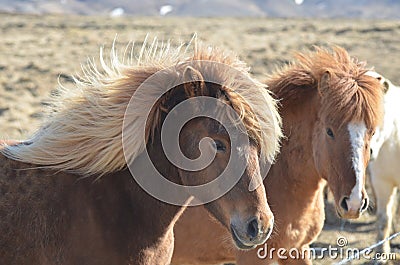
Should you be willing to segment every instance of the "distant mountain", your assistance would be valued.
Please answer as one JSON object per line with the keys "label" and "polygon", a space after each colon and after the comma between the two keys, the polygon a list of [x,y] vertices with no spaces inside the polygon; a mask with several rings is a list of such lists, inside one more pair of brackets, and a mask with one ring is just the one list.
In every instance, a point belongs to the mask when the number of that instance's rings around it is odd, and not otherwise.
{"label": "distant mountain", "polygon": [[158,16],[162,15],[185,16],[257,16],[280,17],[324,17],[329,18],[340,17],[363,18],[394,19],[400,19],[400,0],[394,0],[279,0],[0,0],[0,11],[6,12],[27,13],[41,14],[50,13],[72,14],[95,15],[109,15],[116,16],[127,15]]}
{"label": "distant mountain", "polygon": [[399,12],[400,8],[400,1],[394,0],[333,0],[306,0],[302,1],[288,0],[278,1],[280,0],[255,0],[260,8],[264,11],[267,16],[280,17],[322,17],[326,18],[339,17],[379,18],[400,18]]}

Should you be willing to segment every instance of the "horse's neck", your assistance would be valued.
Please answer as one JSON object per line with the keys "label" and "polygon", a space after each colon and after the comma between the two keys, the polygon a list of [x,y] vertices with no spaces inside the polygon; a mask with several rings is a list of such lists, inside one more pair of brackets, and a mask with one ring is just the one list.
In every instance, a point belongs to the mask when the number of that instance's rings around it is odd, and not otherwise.
{"label": "horse's neck", "polygon": [[400,109],[400,105],[398,104],[398,100],[400,97],[400,88],[396,87],[392,87],[385,96],[385,101],[384,112],[385,110],[384,119],[384,127],[383,129],[386,140],[392,141],[394,140],[399,143],[400,141],[400,115],[399,117]]}
{"label": "horse's neck", "polygon": [[[139,185],[137,181],[147,181],[156,174],[154,168],[165,178],[173,182],[180,184],[178,172],[176,168],[168,161],[163,152],[159,137],[155,137],[152,142],[148,144],[147,153],[142,153],[129,167],[137,178],[133,178],[129,169],[119,172],[116,177],[120,177],[120,187],[121,191],[129,202],[129,207],[124,207],[131,212],[127,225],[133,227],[128,234],[127,228],[128,237],[126,238],[132,242],[125,242],[133,247],[129,251],[141,256],[140,258],[146,260],[145,264],[160,264],[159,260],[155,261],[155,257],[165,257],[168,263],[168,255],[172,256],[173,242],[173,226],[184,210],[185,207],[168,204],[152,196]],[[140,257],[131,257],[135,260]],[[147,154],[151,161],[149,162],[146,154]],[[157,182],[152,185],[160,185]],[[154,167],[150,166],[151,163]]]}
{"label": "horse's neck", "polygon": [[[184,210],[184,207],[175,206],[163,202],[153,197],[141,188],[133,178],[128,169],[114,174],[114,176],[107,176],[110,181],[116,181],[116,192],[119,192],[118,196],[125,199],[122,203],[126,206],[117,205],[115,210],[116,216],[122,217],[120,228],[126,242],[120,242],[130,249],[127,249],[129,255],[137,255],[142,259],[149,260],[149,264],[154,263],[152,259],[156,256],[162,255],[167,256],[172,249],[173,245],[173,227],[175,223]],[[139,257],[131,256],[135,260]]]}
{"label": "horse's neck", "polygon": [[311,184],[319,185],[321,178],[319,177],[314,164],[312,143],[314,127],[317,121],[317,112],[319,101],[318,101],[317,95],[295,106],[283,106],[282,113],[283,127],[286,138],[282,144],[281,153],[275,166],[280,167],[287,173],[284,178],[291,181],[301,182],[308,186]]}
{"label": "horse's neck", "polygon": [[400,111],[400,106],[397,101],[400,96],[400,90],[395,87],[394,88],[390,88],[384,98],[384,111],[383,124],[377,130],[376,135],[374,135],[375,145],[376,152],[384,146],[391,146],[390,149],[394,151],[393,147],[400,151],[400,117],[398,114]]}

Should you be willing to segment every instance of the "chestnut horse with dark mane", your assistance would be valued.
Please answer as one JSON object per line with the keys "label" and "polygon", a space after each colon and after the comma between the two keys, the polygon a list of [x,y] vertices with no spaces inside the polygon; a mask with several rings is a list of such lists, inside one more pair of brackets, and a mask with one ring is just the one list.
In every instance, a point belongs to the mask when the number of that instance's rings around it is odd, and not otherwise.
{"label": "chestnut horse with dark mane", "polygon": [[[180,148],[188,158],[193,159],[199,156],[199,145],[202,139],[212,139],[216,142],[207,146],[201,151],[214,152],[216,156],[209,165],[201,170],[193,172],[178,168],[168,160],[161,145],[161,128],[169,112],[182,101],[199,96],[213,98],[230,106],[237,112],[249,138],[248,146],[242,146],[240,152],[247,164],[236,185],[223,196],[205,205],[209,212],[226,227],[230,229],[238,246],[247,249],[266,241],[272,230],[273,216],[267,204],[259,163],[272,160],[279,148],[280,120],[276,110],[276,104],[263,85],[250,77],[247,66],[234,55],[223,50],[201,45],[195,41],[194,49],[190,44],[183,53],[182,46],[175,48],[157,43],[144,44],[139,54],[132,54],[131,59],[137,56],[138,60],[127,62],[119,60],[114,48],[108,65],[100,55],[101,70],[92,61],[84,70],[84,75],[76,80],[76,89],[60,91],[61,96],[55,100],[48,120],[30,140],[20,142],[2,141],[0,151],[0,263],[9,265],[34,264],[106,264],[131,264],[164,265],[170,263],[174,245],[173,226],[188,204],[174,205],[163,202],[148,194],[134,179],[127,165],[146,151],[157,170],[170,181],[182,185],[200,185],[215,179],[227,165],[230,154],[239,151],[231,149],[229,135],[218,121],[205,117],[198,117],[187,122],[180,132]],[[129,113],[125,113],[132,97],[144,82],[160,70],[164,78],[145,89],[140,104]],[[223,72],[211,65],[226,65],[233,71]],[[258,179],[261,184],[249,191],[250,182]],[[147,119],[142,110],[150,106],[151,112]],[[125,115],[129,116],[132,122],[123,125]],[[154,102],[153,95],[160,92],[162,96]],[[231,118],[231,125],[236,126],[239,120]],[[170,89],[171,79],[178,84]],[[193,196],[187,194],[187,204]],[[146,172],[138,172],[146,179]]]}
{"label": "chestnut horse with dark mane", "polygon": [[[220,240],[227,237],[228,231],[218,224],[211,221],[202,207],[188,209],[175,226],[175,248],[172,264],[214,264],[233,261],[236,256],[236,264],[241,265],[270,264],[277,262],[281,264],[311,264],[309,244],[314,241],[321,231],[324,223],[323,189],[326,183],[333,193],[338,215],[343,218],[356,219],[368,206],[368,199],[365,189],[365,173],[370,154],[369,148],[370,140],[382,117],[382,88],[376,79],[366,74],[367,70],[364,64],[349,56],[343,48],[335,47],[332,52],[318,47],[315,52],[307,54],[298,54],[297,60],[269,78],[267,82],[269,88],[281,102],[280,112],[282,116],[284,133],[286,137],[282,144],[281,152],[264,183],[269,204],[275,217],[275,230],[269,241],[256,250],[247,252],[237,251],[229,243],[221,244]],[[290,258],[288,252],[280,253],[282,260],[277,255],[277,251],[281,247],[288,251],[294,248],[301,254],[299,258]],[[305,255],[301,256],[303,250]]]}

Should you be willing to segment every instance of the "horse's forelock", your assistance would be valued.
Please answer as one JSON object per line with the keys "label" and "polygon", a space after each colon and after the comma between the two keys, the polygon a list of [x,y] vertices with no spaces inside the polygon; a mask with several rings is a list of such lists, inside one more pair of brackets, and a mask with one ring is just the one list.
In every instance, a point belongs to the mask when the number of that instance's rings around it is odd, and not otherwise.
{"label": "horse's forelock", "polygon": [[318,55],[315,59],[317,62],[314,72],[317,80],[320,80],[324,70],[332,74],[329,83],[329,89],[325,90],[322,96],[322,110],[324,114],[334,118],[338,126],[351,122],[364,122],[368,128],[372,129],[377,127],[381,122],[383,113],[382,106],[382,91],[381,86],[378,80],[366,74],[369,70],[364,62],[360,62],[356,59],[349,56],[345,50],[336,46],[333,53],[328,53],[320,50],[321,60],[318,62]]}
{"label": "horse's forelock", "polygon": [[340,126],[347,122],[354,121],[365,121],[367,128],[374,128],[381,122],[382,116],[382,90],[378,81],[367,74],[370,69],[366,69],[366,63],[360,62],[355,58],[351,57],[344,48],[335,46],[330,50],[323,48],[315,47],[315,51],[306,53],[298,53],[296,56],[296,61],[270,77],[267,83],[276,94],[278,98],[282,98],[283,102],[293,102],[306,95],[304,91],[317,90],[320,82],[324,74],[329,73],[329,89],[324,90],[322,94],[322,110],[323,114],[338,122]]}

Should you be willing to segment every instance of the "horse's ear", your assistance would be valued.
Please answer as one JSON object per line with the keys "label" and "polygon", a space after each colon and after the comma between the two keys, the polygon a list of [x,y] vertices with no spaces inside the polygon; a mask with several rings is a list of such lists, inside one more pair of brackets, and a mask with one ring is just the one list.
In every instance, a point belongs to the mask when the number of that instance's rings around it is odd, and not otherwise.
{"label": "horse's ear", "polygon": [[368,71],[367,73],[366,71],[366,75],[370,76],[377,79],[382,86],[382,90],[385,95],[388,91],[390,86],[390,81],[386,79],[382,76],[376,72],[372,71]]}
{"label": "horse's ear", "polygon": [[323,75],[322,75],[318,86],[318,90],[321,95],[323,95],[329,89],[329,85],[331,78],[331,73],[329,71],[325,71]]}
{"label": "horse's ear", "polygon": [[386,80],[384,80],[383,85],[383,91],[385,95],[388,91],[390,86],[390,83]]}
{"label": "horse's ear", "polygon": [[390,82],[386,79],[380,75],[379,75],[376,77],[378,81],[382,84],[382,89],[384,94],[386,94],[388,91],[390,86]]}
{"label": "horse's ear", "polygon": [[185,92],[189,97],[192,97],[205,94],[206,85],[203,77],[199,71],[190,66],[187,66],[185,70],[184,69],[183,78],[184,84],[183,84]]}

